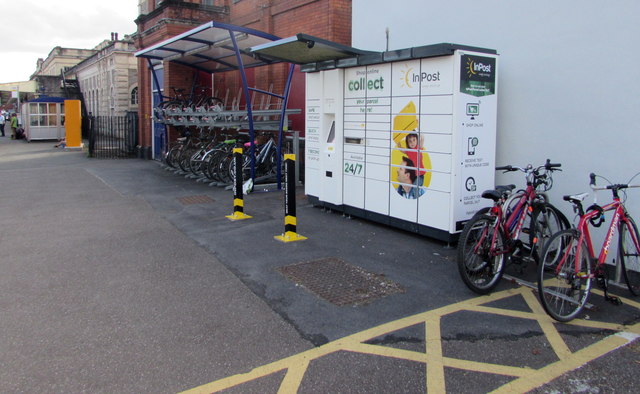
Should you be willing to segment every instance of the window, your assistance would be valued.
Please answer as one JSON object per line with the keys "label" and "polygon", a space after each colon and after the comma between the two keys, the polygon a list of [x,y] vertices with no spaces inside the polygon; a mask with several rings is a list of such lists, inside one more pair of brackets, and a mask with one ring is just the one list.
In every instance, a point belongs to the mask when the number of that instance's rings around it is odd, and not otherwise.
{"label": "window", "polygon": [[214,4],[214,0],[202,0],[202,5],[209,6],[213,6]]}
{"label": "window", "polygon": [[36,127],[58,126],[58,113],[57,109],[58,105],[55,103],[29,103],[29,125]]}
{"label": "window", "polygon": [[137,105],[138,103],[138,87],[134,87],[131,91],[131,105]]}

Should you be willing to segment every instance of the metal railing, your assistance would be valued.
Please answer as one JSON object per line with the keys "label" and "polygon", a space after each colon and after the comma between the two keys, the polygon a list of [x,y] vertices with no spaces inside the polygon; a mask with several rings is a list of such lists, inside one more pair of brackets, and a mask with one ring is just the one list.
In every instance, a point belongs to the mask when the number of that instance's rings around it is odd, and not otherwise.
{"label": "metal railing", "polygon": [[130,113],[125,116],[98,116],[89,118],[89,157],[98,158],[129,158],[136,157],[136,147],[138,144],[137,113]]}

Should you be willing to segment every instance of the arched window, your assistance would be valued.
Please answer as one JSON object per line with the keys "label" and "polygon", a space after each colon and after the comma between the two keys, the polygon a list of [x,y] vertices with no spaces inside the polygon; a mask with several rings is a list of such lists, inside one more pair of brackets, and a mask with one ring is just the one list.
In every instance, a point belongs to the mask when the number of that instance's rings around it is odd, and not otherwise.
{"label": "arched window", "polygon": [[131,91],[131,105],[137,105],[138,103],[138,87],[134,87]]}

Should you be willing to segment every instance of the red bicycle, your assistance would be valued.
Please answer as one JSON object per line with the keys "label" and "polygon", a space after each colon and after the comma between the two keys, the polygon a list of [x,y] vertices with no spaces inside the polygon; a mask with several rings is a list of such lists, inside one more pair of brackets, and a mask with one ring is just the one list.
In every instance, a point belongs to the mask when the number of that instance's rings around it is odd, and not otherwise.
{"label": "red bicycle", "polygon": [[[590,174],[590,185],[594,192],[601,190],[612,190],[613,201],[603,206],[594,204],[584,210],[581,202],[589,195],[586,193],[564,196],[564,200],[571,202],[579,216],[579,223],[575,229],[563,230],[553,235],[544,246],[542,253],[542,260],[545,264],[540,264],[538,274],[538,287],[540,300],[546,312],[557,321],[565,322],[574,319],[585,306],[592,287],[592,282],[595,278],[604,291],[605,299],[615,304],[621,303],[619,298],[608,294],[608,278],[614,266],[605,263],[611,247],[615,233],[619,230],[617,282],[623,277],[630,292],[634,295],[640,295],[640,238],[636,224],[629,214],[620,195],[628,188],[635,188],[640,186],[629,184],[639,173],[626,184],[613,184],[603,187],[596,187],[596,174]],[[604,221],[604,213],[613,211],[613,216],[598,256],[595,257],[589,226],[600,227]]]}
{"label": "red bicycle", "polygon": [[524,168],[509,165],[495,168],[505,172],[520,171],[524,173],[526,178],[526,189],[513,192],[515,185],[499,186],[494,189],[483,192],[482,197],[493,200],[494,206],[479,211],[465,224],[458,243],[458,269],[463,282],[473,291],[480,294],[488,294],[498,283],[502,276],[507,262],[517,262],[523,266],[530,261],[537,261],[542,246],[555,232],[569,227],[569,222],[559,210],[549,203],[548,198],[544,192],[552,187],[552,172],[558,170],[561,164],[553,164],[548,159],[544,165],[537,167],[529,165]]}

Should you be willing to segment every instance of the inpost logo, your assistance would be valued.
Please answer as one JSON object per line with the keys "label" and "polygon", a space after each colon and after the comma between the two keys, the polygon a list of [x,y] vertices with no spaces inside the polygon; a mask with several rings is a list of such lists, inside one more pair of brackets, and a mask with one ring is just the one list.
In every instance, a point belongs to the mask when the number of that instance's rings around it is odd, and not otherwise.
{"label": "inpost logo", "polygon": [[436,71],[432,73],[422,72],[417,73],[413,71],[412,67],[405,66],[405,68],[400,71],[402,84],[403,87],[413,88],[413,84],[416,83],[420,84],[424,81],[431,82],[436,81],[440,81],[440,71]]}
{"label": "inpost logo", "polygon": [[468,77],[476,76],[489,77],[492,71],[492,64],[486,64],[476,61],[468,56],[466,64],[466,71]]}

